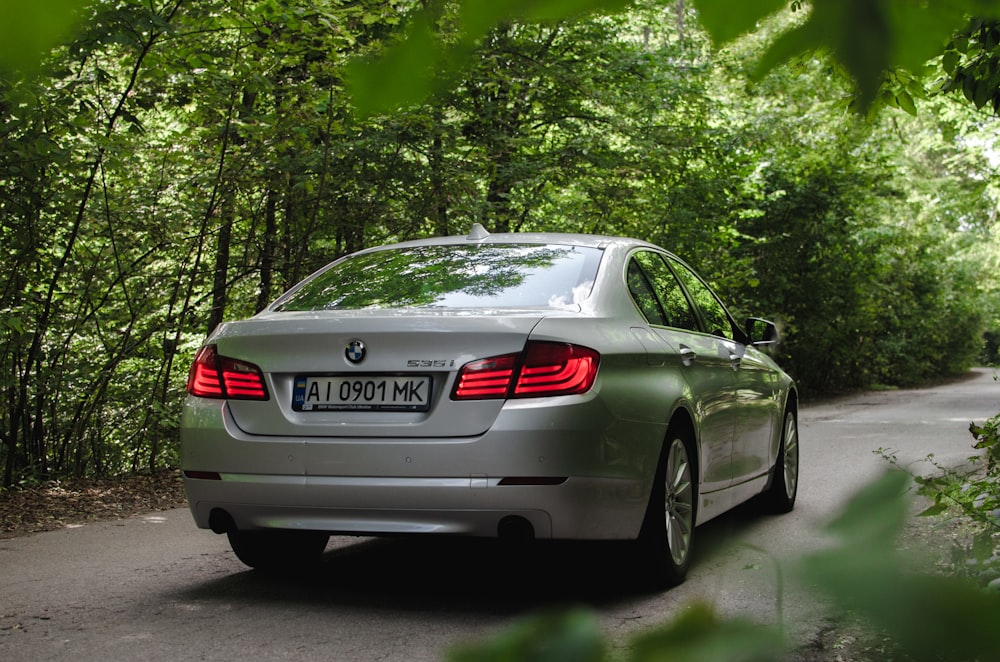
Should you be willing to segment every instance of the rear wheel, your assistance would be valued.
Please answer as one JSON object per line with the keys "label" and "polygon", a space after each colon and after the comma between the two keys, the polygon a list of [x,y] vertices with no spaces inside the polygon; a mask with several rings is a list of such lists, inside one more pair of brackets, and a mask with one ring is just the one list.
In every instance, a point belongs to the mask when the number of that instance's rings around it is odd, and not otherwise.
{"label": "rear wheel", "polygon": [[656,479],[639,539],[640,552],[654,582],[663,586],[671,586],[681,583],[685,577],[689,566],[694,534],[696,507],[696,481],[693,462],[692,444],[686,435],[671,432],[659,463]]}
{"label": "rear wheel", "polygon": [[250,531],[230,530],[227,534],[231,546],[235,554],[243,563],[252,568],[269,571],[292,570],[317,563],[329,540],[329,534],[323,532],[282,530]]}
{"label": "rear wheel", "polygon": [[799,468],[799,442],[797,428],[797,420],[795,411],[789,410],[785,415],[782,430],[782,436],[778,452],[773,469],[769,488],[764,494],[765,502],[770,510],[777,513],[786,513],[791,511],[794,507],[797,495]]}

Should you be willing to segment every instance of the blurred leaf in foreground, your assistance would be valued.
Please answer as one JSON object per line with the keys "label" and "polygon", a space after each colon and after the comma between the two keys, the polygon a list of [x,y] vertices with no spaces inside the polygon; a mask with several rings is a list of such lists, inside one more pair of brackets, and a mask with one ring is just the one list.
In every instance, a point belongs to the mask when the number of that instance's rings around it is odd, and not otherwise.
{"label": "blurred leaf in foreground", "polygon": [[887,633],[916,660],[950,660],[993,659],[1000,648],[1000,596],[985,592],[958,578],[941,576],[914,570],[915,561],[896,551],[897,534],[902,530],[908,512],[906,496],[912,477],[902,471],[892,471],[860,492],[846,507],[843,513],[829,525],[826,532],[839,538],[840,543],[834,547],[807,557],[803,562],[803,574],[807,583],[817,586],[841,606],[861,616],[865,621]]}
{"label": "blurred leaf in foreground", "polygon": [[627,0],[490,0],[461,0],[454,5],[454,33],[447,37],[440,33],[438,24],[441,8],[438,3],[430,3],[412,17],[403,38],[373,58],[358,58],[349,65],[346,80],[356,112],[363,117],[419,103],[436,90],[453,83],[466,64],[477,43],[492,29],[502,22],[514,20],[535,21],[560,21],[599,11],[619,11],[628,4]]}
{"label": "blurred leaf in foreground", "polygon": [[36,68],[47,52],[70,34],[73,28],[83,17],[83,13],[90,0],[0,0],[0,14],[4,18],[0,23],[0,70],[29,71]]}
{"label": "blurred leaf in foreground", "polygon": [[637,637],[633,643],[631,659],[637,662],[766,662],[783,659],[785,651],[785,642],[777,629],[742,619],[722,620],[709,605],[698,603],[687,608],[671,622],[659,629]]}
{"label": "blurred leaf in foreground", "polygon": [[524,620],[483,644],[471,644],[457,648],[449,654],[448,659],[453,662],[600,662],[606,658],[602,636],[594,617],[580,609],[562,612],[538,615]]}
{"label": "blurred leaf in foreground", "polygon": [[[913,2],[906,0],[821,0],[782,2],[771,0],[743,3],[746,7],[734,12],[732,0],[694,0],[703,24],[716,44],[723,44],[755,29],[757,22],[772,14],[790,7],[804,17],[774,41],[758,62],[756,77],[762,77],[783,63],[798,56],[819,51],[829,53],[856,83],[859,105],[864,110],[874,102],[889,72],[899,67],[920,75],[928,61],[941,54],[950,37],[967,24],[969,14],[996,17],[1000,12],[1000,1],[988,0]],[[911,100],[903,95],[898,104],[907,112]]]}

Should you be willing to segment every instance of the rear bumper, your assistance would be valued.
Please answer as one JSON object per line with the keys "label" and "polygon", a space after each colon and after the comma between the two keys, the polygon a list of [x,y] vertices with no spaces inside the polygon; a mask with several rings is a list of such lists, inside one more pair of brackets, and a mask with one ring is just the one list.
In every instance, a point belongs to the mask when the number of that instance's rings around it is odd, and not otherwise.
{"label": "rear bumper", "polygon": [[220,480],[184,479],[191,512],[199,528],[209,528],[213,510],[220,509],[230,516],[239,530],[269,528],[315,530],[354,535],[443,534],[498,537],[502,522],[513,516],[531,524],[535,537],[569,539],[628,539],[636,537],[646,507],[640,484],[628,480],[571,478],[559,485],[499,485],[500,478],[400,478],[304,477],[222,474]]}
{"label": "rear bumper", "polygon": [[214,510],[224,511],[239,529],[307,529],[359,535],[389,535],[405,533],[440,533],[494,537],[503,518],[515,517],[530,523],[537,538],[574,539],[635,539],[644,517],[664,431],[656,426],[615,418],[597,403],[564,398],[565,406],[535,401],[505,409],[488,432],[472,438],[276,437],[245,434],[236,424],[224,402],[190,397],[183,414],[181,468],[202,477],[184,476],[190,509],[198,526],[207,529]]}

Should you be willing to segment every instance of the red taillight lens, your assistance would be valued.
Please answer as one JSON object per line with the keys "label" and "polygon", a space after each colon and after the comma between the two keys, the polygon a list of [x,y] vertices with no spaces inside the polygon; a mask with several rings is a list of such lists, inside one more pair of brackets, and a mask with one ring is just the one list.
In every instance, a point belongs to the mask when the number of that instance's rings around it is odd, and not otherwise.
{"label": "red taillight lens", "polygon": [[543,342],[532,342],[526,346],[524,363],[514,389],[514,397],[524,397],[577,394],[585,392],[591,388],[595,380],[599,361],[599,353],[588,348],[567,344]]}
{"label": "red taillight lens", "polygon": [[476,361],[467,364],[460,370],[451,399],[460,400],[538,397],[584,393],[592,387],[596,378],[600,355],[594,349],[563,343],[533,341],[528,343],[522,353],[505,355]]}
{"label": "red taillight lens", "polygon": [[257,366],[243,361],[219,355],[214,345],[208,345],[199,350],[190,369],[187,385],[188,393],[199,397],[249,400],[268,400],[268,395],[264,386],[262,372]]}
{"label": "red taillight lens", "polygon": [[190,369],[187,384],[187,391],[192,395],[213,398],[224,398],[225,394],[217,366],[216,346],[210,345],[201,348],[198,352]]}
{"label": "red taillight lens", "polygon": [[507,396],[515,369],[521,354],[510,354],[471,362],[462,367],[459,373],[453,393],[452,398],[458,400],[503,398]]}

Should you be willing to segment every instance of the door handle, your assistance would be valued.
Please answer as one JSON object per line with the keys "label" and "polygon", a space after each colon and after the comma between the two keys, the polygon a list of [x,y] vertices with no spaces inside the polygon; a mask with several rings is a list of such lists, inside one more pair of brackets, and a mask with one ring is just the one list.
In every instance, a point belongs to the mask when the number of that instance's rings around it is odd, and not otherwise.
{"label": "door handle", "polygon": [[729,357],[732,369],[734,370],[738,370],[741,364],[742,357],[738,354],[734,353],[730,353]]}
{"label": "door handle", "polygon": [[697,358],[696,352],[687,346],[681,345],[680,348],[680,355],[682,363],[686,366],[692,365]]}

